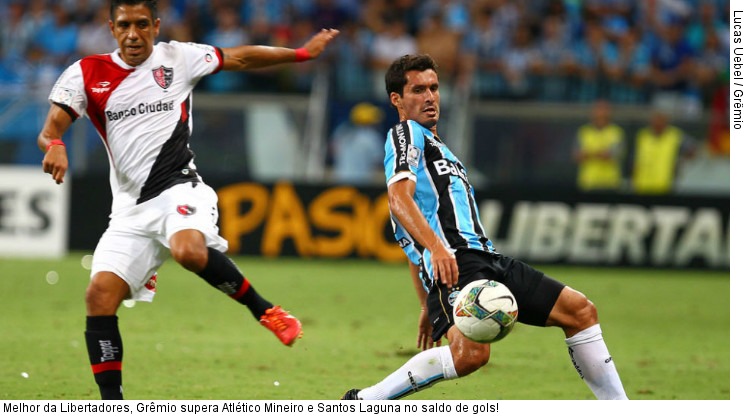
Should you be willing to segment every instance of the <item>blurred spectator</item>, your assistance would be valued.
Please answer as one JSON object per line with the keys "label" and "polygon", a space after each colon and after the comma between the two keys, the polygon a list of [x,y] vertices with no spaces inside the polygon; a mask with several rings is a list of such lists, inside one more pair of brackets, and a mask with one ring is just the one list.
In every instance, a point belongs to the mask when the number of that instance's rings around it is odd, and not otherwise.
{"label": "blurred spectator", "polygon": [[542,36],[537,47],[537,57],[535,67],[536,77],[539,81],[538,91],[540,99],[548,101],[559,101],[566,100],[568,85],[566,77],[570,70],[571,54],[570,38],[567,25],[560,15],[549,15],[542,23]]}
{"label": "blurred spectator", "polygon": [[574,99],[583,102],[590,101],[600,97],[600,84],[606,75],[607,70],[618,64],[617,48],[606,39],[602,28],[596,20],[589,20],[585,26],[584,39],[576,45],[574,52],[574,72],[577,76],[578,88],[573,89]]}
{"label": "blurred spectator", "polygon": [[630,29],[620,37],[618,47],[618,60],[617,65],[609,67],[607,73],[610,80],[608,97],[615,103],[642,103],[647,100],[651,71],[651,58],[648,48],[641,42],[638,30]]}
{"label": "blurred spectator", "polygon": [[379,108],[369,103],[363,102],[355,105],[350,111],[349,120],[335,129],[331,137],[330,150],[333,160],[333,179],[339,182],[358,185],[374,183],[383,178],[382,176],[384,152],[383,146],[385,138],[377,125],[382,121],[383,113]]}
{"label": "blurred spectator", "polygon": [[100,6],[109,6],[109,1],[99,0],[64,0],[55,2],[62,6],[69,14],[74,24],[79,26],[92,21],[95,20],[96,12]]}
{"label": "blurred spectator", "polygon": [[[317,60],[294,64],[291,66],[279,66],[274,69],[270,68],[265,72],[278,72],[280,82],[279,86],[282,91],[291,91],[307,93],[311,90],[314,74],[325,67],[319,63],[328,59],[328,57],[322,57]],[[306,42],[316,31],[314,23],[310,19],[304,18],[299,18],[292,26],[288,42],[287,47],[294,48]]]}
{"label": "blurred spectator", "polygon": [[75,25],[66,9],[61,4],[56,4],[51,7],[52,13],[52,18],[48,20],[37,29],[32,41],[30,54],[31,62],[37,67],[33,76],[33,82],[37,84],[40,90],[45,90],[53,85],[55,79],[63,70],[77,58],[78,26]]}
{"label": "blurred spectator", "polygon": [[348,21],[359,21],[361,18],[364,5],[367,1],[349,0],[336,0],[336,4],[343,9]]}
{"label": "blurred spectator", "polygon": [[49,9],[48,5],[49,1],[45,0],[32,0],[27,2],[28,6],[24,15],[24,20],[30,24],[33,32],[37,31],[43,26],[45,26],[51,23],[53,19],[53,15]]}
{"label": "blurred spectator", "polygon": [[471,84],[473,92],[482,98],[496,97],[503,89],[503,81],[499,73],[502,53],[505,47],[506,41],[504,33],[495,27],[493,11],[491,7],[484,5],[474,9],[473,20],[470,30],[466,33],[461,46],[462,54],[461,64],[463,68],[463,80],[461,84]]}
{"label": "blurred spectator", "polygon": [[370,74],[367,70],[369,63],[369,53],[373,37],[372,33],[361,25],[358,21],[353,20],[346,23],[341,29],[343,36],[339,36],[335,41],[336,63],[334,67],[335,71],[336,90],[339,96],[345,100],[354,101],[359,101],[367,99],[372,95],[372,86]]}
{"label": "blurred spectator", "polygon": [[112,52],[118,48],[116,41],[111,35],[110,27],[108,23],[110,19],[109,5],[105,3],[98,7],[95,17],[91,20],[81,25],[78,38],[77,47],[77,54],[81,57],[96,54],[100,54]]}
{"label": "blurred spectator", "polygon": [[667,111],[657,108],[652,112],[649,125],[639,130],[636,137],[632,181],[633,190],[640,194],[666,194],[672,192],[679,167],[680,158],[690,158],[695,152],[695,142],[690,138],[679,128],[669,124]]}
{"label": "blurred spectator", "polygon": [[717,9],[716,3],[711,0],[700,0],[697,11],[692,17],[691,21],[687,26],[685,33],[685,37],[693,49],[701,52],[704,48],[708,37],[711,33],[718,37],[719,45],[724,45],[728,51],[729,31],[728,23],[722,21]]}
{"label": "blurred spectator", "polygon": [[444,100],[447,100],[449,90],[456,75],[458,70],[460,34],[456,31],[445,26],[442,13],[436,12],[430,15],[426,22],[422,24],[421,30],[417,34],[416,41],[418,52],[429,54],[439,66],[438,73],[441,85],[440,92]]}
{"label": "blurred spectator", "polygon": [[513,34],[519,25],[520,21],[524,19],[524,17],[520,12],[519,5],[521,2],[514,0],[491,0],[489,3],[493,9],[494,17],[491,23],[498,30],[502,32],[501,38],[507,43],[510,41],[511,34]]}
{"label": "blurred spectator", "polygon": [[[264,22],[270,26],[278,25],[289,19],[289,2],[285,1],[269,0],[243,0],[241,10],[241,20],[247,23],[249,27],[254,23],[259,21]],[[298,11],[298,14],[307,13],[304,11]]]}
{"label": "blurred spectator", "polygon": [[[187,12],[186,5],[176,0],[158,0],[158,14],[162,21],[168,22],[168,25],[161,26],[161,31],[159,39],[167,42],[173,40],[185,42],[189,42],[193,39],[195,34],[192,30],[192,26],[187,19]],[[219,7],[211,11],[213,13],[218,13]]]}
{"label": "blurred spectator", "polygon": [[349,18],[345,9],[338,5],[335,0],[315,0],[308,16],[309,20],[313,22],[316,30],[333,28],[337,29],[341,27]]}
{"label": "blurred spectator", "polygon": [[38,28],[32,41],[32,46],[36,51],[37,57],[61,68],[70,64],[72,59],[76,56],[78,33],[79,29],[73,22],[69,13],[62,5],[56,4],[51,7],[52,15],[52,19],[47,20]]}
{"label": "blurred spectator", "polygon": [[521,99],[529,97],[534,92],[534,78],[533,76],[540,67],[539,54],[533,43],[532,34],[527,24],[521,24],[516,29],[513,35],[511,42],[504,52],[502,61],[501,70],[505,81],[506,93],[506,98],[517,99]]}
{"label": "blurred spectator", "polygon": [[420,8],[422,18],[418,23],[416,33],[420,32],[430,19],[434,18],[434,15],[439,15],[438,19],[440,19],[442,27],[462,35],[468,28],[470,19],[466,0],[432,0],[423,2]]}
{"label": "blurred spectator", "polygon": [[578,129],[574,154],[574,159],[578,165],[578,173],[577,182],[579,189],[585,191],[608,190],[619,190],[622,184],[622,169],[626,151],[625,136],[623,129],[612,121],[611,104],[603,99],[594,103],[591,110],[591,121]]}
{"label": "blurred spectator", "polygon": [[26,10],[25,4],[19,0],[15,0],[8,5],[7,15],[0,31],[0,59],[10,62],[20,60],[24,58],[27,52],[34,34],[35,27],[29,19],[23,17]]}
{"label": "blurred spectator", "polygon": [[691,81],[694,75],[694,52],[685,38],[682,23],[674,22],[661,29],[661,37],[652,52],[652,79],[657,88],[654,100],[670,103],[674,108],[679,110],[690,105],[695,106],[699,104],[694,102],[699,100],[695,95]]}
{"label": "blurred spectator", "polygon": [[618,42],[620,37],[624,35],[632,26],[634,21],[636,2],[635,0],[589,0],[584,3],[584,18],[588,20],[593,20],[598,22],[602,28],[607,39],[613,42]]}
{"label": "blurred spectator", "polygon": [[386,19],[386,27],[383,33],[376,33],[373,39],[371,48],[370,59],[371,66],[373,73],[374,96],[381,101],[387,101],[387,96],[384,77],[387,69],[394,60],[403,55],[417,53],[417,47],[415,38],[410,35],[405,21],[401,17],[394,15],[388,15]]}
{"label": "blurred spectator", "polygon": [[[215,45],[219,45],[222,47],[232,47],[249,44],[249,40],[247,34],[241,26],[239,20],[239,14],[232,8],[228,6],[222,6],[216,12],[216,16],[217,26],[207,34],[204,40],[206,44]],[[240,91],[245,89],[245,74],[238,72],[233,72],[223,71],[210,77],[205,78],[204,82],[207,89],[214,92],[223,92]]]}
{"label": "blurred spectator", "polygon": [[20,90],[24,80],[24,75],[30,72],[27,56],[32,38],[34,34],[34,27],[31,21],[24,17],[26,6],[20,1],[16,0],[10,3],[4,18],[4,23],[0,30],[0,86],[3,86],[3,90]]}
{"label": "blurred spectator", "polygon": [[644,25],[652,30],[656,31],[675,22],[683,21],[689,18],[694,10],[690,0],[645,0],[637,3],[639,19]]}
{"label": "blurred spectator", "polygon": [[421,2],[416,0],[366,0],[362,15],[363,21],[366,26],[376,33],[385,33],[391,17],[403,20],[406,30],[410,34],[414,34],[418,32],[418,24],[422,14],[419,10],[426,5],[420,5]]}
{"label": "blurred spectator", "polygon": [[288,46],[292,37],[292,29],[279,24],[274,24],[267,18],[263,16],[256,16],[248,24],[249,37],[254,44],[264,45],[273,44],[280,46]]}
{"label": "blurred spectator", "polygon": [[694,77],[695,83],[706,103],[710,102],[715,91],[723,83],[722,79],[724,74],[729,70],[729,50],[722,47],[720,40],[716,33],[711,30],[706,33],[705,40],[703,47],[695,61],[695,73]]}

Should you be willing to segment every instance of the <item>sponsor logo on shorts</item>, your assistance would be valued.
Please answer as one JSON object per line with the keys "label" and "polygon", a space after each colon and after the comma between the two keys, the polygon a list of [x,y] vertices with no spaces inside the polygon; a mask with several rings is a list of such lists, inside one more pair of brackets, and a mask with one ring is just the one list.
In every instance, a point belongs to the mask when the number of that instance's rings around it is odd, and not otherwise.
{"label": "sponsor logo on shorts", "polygon": [[448,297],[448,303],[452,306],[454,306],[455,301],[460,292],[459,290],[454,290],[456,291],[451,292]]}
{"label": "sponsor logo on shorts", "polygon": [[152,292],[156,292],[156,288],[157,282],[156,284],[157,278],[157,273],[153,274],[144,287],[150,291]]}
{"label": "sponsor logo on shorts", "polygon": [[187,216],[193,215],[196,211],[196,208],[193,207],[189,205],[178,205],[177,208],[177,212],[182,215]]}

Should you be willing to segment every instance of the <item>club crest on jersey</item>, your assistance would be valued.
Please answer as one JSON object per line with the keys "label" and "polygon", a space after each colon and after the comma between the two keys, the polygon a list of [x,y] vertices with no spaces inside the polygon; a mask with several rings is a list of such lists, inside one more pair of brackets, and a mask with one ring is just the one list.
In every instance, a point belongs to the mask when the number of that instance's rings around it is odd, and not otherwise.
{"label": "club crest on jersey", "polygon": [[406,161],[410,167],[418,167],[418,161],[421,154],[421,150],[413,145],[414,144],[409,144],[407,150],[407,159]]}
{"label": "club crest on jersey", "polygon": [[173,80],[173,68],[165,67],[161,65],[161,66],[157,68],[152,70],[153,76],[156,82],[161,88],[166,89],[170,86]]}
{"label": "club crest on jersey", "polygon": [[196,211],[196,208],[193,207],[188,205],[178,205],[177,208],[177,212],[182,215],[187,216],[193,215]]}

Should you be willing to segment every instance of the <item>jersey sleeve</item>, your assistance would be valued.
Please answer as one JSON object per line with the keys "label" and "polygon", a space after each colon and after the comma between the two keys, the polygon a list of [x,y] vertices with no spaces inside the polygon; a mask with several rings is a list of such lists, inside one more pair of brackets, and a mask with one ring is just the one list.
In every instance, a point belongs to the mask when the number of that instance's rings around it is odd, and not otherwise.
{"label": "jersey sleeve", "polygon": [[394,236],[399,245],[410,261],[414,264],[418,265],[421,260],[421,252],[419,248],[412,237],[408,232],[397,220],[391,213],[391,220]]}
{"label": "jersey sleeve", "polygon": [[221,49],[210,45],[195,43],[185,43],[172,41],[171,44],[180,48],[187,68],[190,76],[192,80],[197,81],[201,78],[207,75],[217,73],[222,69],[223,63],[223,54]]}
{"label": "jersey sleeve", "polygon": [[405,121],[397,124],[388,132],[385,147],[385,157],[384,161],[386,180],[388,185],[407,178],[416,181],[416,171],[423,159],[423,154],[424,136],[422,131],[409,121]]}
{"label": "jersey sleeve", "polygon": [[79,61],[66,69],[59,77],[52,88],[48,99],[50,103],[59,106],[64,110],[75,120],[85,114],[85,110],[87,106],[87,98],[85,91],[82,69]]}

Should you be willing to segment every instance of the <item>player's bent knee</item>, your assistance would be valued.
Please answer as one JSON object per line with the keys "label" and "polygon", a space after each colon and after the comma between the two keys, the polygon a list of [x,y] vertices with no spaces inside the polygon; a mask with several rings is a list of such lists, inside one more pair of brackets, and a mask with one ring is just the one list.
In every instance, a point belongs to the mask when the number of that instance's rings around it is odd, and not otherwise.
{"label": "player's bent knee", "polygon": [[171,247],[171,255],[175,261],[187,269],[197,273],[202,271],[206,267],[208,254],[205,247],[192,245],[181,245],[176,247]]}
{"label": "player's bent knee", "polygon": [[89,284],[86,290],[85,299],[87,313],[89,316],[114,315],[118,309],[119,304],[128,295],[128,284],[116,276],[108,277],[102,277],[96,276]]}
{"label": "player's bent knee", "polygon": [[578,332],[591,326],[598,322],[598,316],[596,306],[582,293],[571,289],[572,291],[567,307],[567,311],[570,319],[568,320],[565,328]]}
{"label": "player's bent knee", "polygon": [[478,343],[476,347],[470,347],[467,349],[462,351],[457,355],[453,355],[454,365],[458,376],[462,377],[472,373],[484,366],[488,363],[490,356],[490,350],[488,349],[488,345]]}
{"label": "player's bent knee", "polygon": [[458,376],[461,377],[472,373],[487,364],[490,358],[490,344],[477,343],[470,340],[457,331],[457,335],[449,334],[455,338],[450,339],[450,348],[453,358],[454,365]]}
{"label": "player's bent knee", "polygon": [[547,321],[546,326],[560,326],[570,336],[597,323],[598,319],[597,309],[593,303],[582,293],[573,289],[566,287],[561,293]]}
{"label": "player's bent knee", "polygon": [[593,325],[598,322],[598,316],[597,309],[593,302],[585,297],[585,303],[579,310],[577,314],[577,321],[581,324],[583,328]]}

